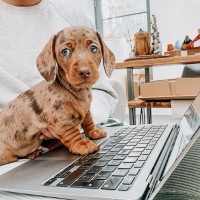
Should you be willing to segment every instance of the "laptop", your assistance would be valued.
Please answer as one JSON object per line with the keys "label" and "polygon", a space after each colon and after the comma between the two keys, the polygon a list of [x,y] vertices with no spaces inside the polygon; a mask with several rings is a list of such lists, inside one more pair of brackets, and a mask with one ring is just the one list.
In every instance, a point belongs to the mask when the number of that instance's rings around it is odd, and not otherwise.
{"label": "laptop", "polygon": [[[29,161],[0,176],[0,190],[5,191],[61,198],[80,200],[138,200],[169,199],[162,196],[169,195],[170,191],[175,195],[177,190],[173,189],[173,177],[178,180],[174,182],[181,187],[185,184],[179,181],[185,176],[182,176],[192,168],[188,163],[193,164],[198,153],[193,149],[200,146],[197,145],[200,134],[199,128],[200,126],[200,95],[198,95],[186,112],[178,124],[171,125],[167,124],[161,125],[118,126],[105,128],[108,134],[107,138],[103,138],[95,141],[95,143],[100,145],[100,151],[86,156],[79,156],[71,154],[66,148],[62,147],[46,153],[34,160]],[[192,173],[194,181],[195,173],[199,174],[198,167],[195,171],[188,173],[188,178]],[[197,153],[192,154],[193,162],[191,162],[191,156],[188,157],[190,151]],[[190,166],[186,171],[179,171],[185,169],[181,166]],[[181,164],[184,161],[186,165]],[[183,194],[186,190],[184,187]],[[187,184],[189,179],[185,181]],[[169,192],[167,188],[171,188]]]}

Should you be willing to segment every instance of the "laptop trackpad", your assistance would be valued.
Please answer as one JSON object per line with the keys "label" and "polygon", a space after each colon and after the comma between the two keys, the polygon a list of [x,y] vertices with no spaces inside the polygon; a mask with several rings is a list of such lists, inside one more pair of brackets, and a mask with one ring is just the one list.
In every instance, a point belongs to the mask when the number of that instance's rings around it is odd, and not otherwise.
{"label": "laptop trackpad", "polygon": [[71,161],[75,160],[80,156],[70,153],[66,147],[62,146],[62,147],[57,148],[46,153],[45,153],[39,157],[34,160],[55,160],[53,161],[60,160],[64,160]]}

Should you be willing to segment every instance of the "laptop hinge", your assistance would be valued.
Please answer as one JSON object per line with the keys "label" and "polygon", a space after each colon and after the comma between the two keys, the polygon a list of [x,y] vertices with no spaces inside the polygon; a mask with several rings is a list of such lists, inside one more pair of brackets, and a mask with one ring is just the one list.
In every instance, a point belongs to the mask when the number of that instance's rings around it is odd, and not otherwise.
{"label": "laptop hinge", "polygon": [[153,180],[153,175],[151,173],[147,179],[148,185],[149,183],[149,188],[153,187],[152,186]]}
{"label": "laptop hinge", "polygon": [[162,150],[154,167],[154,169],[149,176],[148,179],[150,182],[149,186],[149,190],[146,195],[145,200],[149,199],[148,198],[155,188],[155,185],[156,187],[158,181],[159,181],[164,169],[169,155],[171,150],[171,145],[172,147],[173,142],[177,136],[178,132],[178,127],[175,125],[171,131]]}

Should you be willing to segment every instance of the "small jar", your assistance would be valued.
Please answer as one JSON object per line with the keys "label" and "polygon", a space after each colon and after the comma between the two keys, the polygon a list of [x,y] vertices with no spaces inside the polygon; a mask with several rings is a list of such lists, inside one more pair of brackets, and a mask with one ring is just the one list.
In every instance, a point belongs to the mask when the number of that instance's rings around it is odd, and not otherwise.
{"label": "small jar", "polygon": [[150,36],[149,32],[144,32],[141,28],[140,31],[134,34],[135,48],[135,54],[136,56],[143,55],[148,55],[152,54],[150,52]]}

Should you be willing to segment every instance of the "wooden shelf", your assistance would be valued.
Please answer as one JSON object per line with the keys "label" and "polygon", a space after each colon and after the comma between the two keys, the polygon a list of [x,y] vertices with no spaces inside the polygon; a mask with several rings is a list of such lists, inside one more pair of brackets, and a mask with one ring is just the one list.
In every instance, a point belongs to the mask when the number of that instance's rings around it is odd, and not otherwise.
{"label": "wooden shelf", "polygon": [[186,56],[166,57],[161,58],[141,59],[130,60],[120,63],[116,63],[115,69],[133,69],[131,70],[127,70],[127,77],[128,82],[127,86],[128,94],[128,98],[129,116],[130,124],[136,124],[136,113],[133,108],[147,108],[147,122],[148,124],[152,123],[151,109],[149,108],[171,108],[171,101],[166,99],[160,100],[147,100],[145,101],[136,99],[132,100],[134,96],[133,83],[132,79],[133,75],[133,70],[136,69],[145,68],[145,80],[147,83],[150,79],[150,70],[149,68],[158,66],[161,67],[165,67],[166,65],[177,64],[191,64],[200,63],[200,55],[190,55]]}
{"label": "wooden shelf", "polygon": [[170,100],[166,101],[154,101],[156,100],[150,101],[145,101],[137,99],[133,100],[128,102],[128,107],[131,108],[171,108],[171,102]]}
{"label": "wooden shelf", "polygon": [[115,69],[122,69],[131,68],[135,69],[142,68],[146,68],[154,66],[166,65],[171,64],[189,64],[200,63],[200,55],[192,55],[188,56],[184,56],[168,57],[152,59],[145,59],[133,60],[120,63],[116,63]]}

